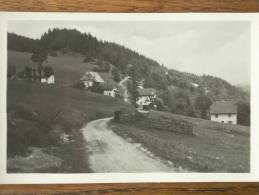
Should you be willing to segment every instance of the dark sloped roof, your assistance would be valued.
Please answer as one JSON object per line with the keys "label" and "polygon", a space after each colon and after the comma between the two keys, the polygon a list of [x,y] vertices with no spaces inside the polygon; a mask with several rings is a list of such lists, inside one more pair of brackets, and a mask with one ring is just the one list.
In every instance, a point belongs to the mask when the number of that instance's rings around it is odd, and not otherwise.
{"label": "dark sloped roof", "polygon": [[210,113],[213,114],[224,114],[237,113],[237,106],[235,102],[233,101],[217,101],[213,103],[210,107]]}
{"label": "dark sloped roof", "polygon": [[88,80],[101,83],[105,82],[104,81],[100,75],[98,74],[100,73],[94,72],[86,72],[85,74],[81,79],[81,80],[88,81],[90,81]]}
{"label": "dark sloped roof", "polygon": [[153,88],[144,88],[142,89],[138,89],[139,96],[152,96],[156,94],[156,90]]}
{"label": "dark sloped roof", "polygon": [[114,90],[112,89],[117,88],[116,84],[114,82],[110,81],[109,82],[105,82],[101,84],[103,86],[104,90]]}

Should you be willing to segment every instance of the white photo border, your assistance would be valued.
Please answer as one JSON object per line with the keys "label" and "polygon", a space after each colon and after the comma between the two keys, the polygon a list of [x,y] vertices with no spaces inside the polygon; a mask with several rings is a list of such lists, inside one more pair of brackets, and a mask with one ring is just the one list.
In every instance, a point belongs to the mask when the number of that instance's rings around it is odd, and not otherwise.
{"label": "white photo border", "polygon": [[[42,12],[38,13],[22,12],[0,12],[0,71],[0,130],[0,184],[33,184],[74,183],[114,183],[159,182],[250,182],[259,181],[259,157],[258,153],[259,143],[259,120],[256,118],[259,117],[259,103],[255,100],[259,100],[259,91],[256,84],[259,84],[259,13],[144,13],[72,13],[50,13]],[[31,174],[24,173],[20,174],[14,174],[6,173],[7,159],[6,151],[7,133],[6,95],[7,73],[7,26],[8,22],[13,20],[18,21],[36,20],[49,21],[249,21],[251,29],[251,109],[250,160],[250,173],[89,173],[71,174],[61,173],[49,174],[43,173],[39,174],[35,173]]]}

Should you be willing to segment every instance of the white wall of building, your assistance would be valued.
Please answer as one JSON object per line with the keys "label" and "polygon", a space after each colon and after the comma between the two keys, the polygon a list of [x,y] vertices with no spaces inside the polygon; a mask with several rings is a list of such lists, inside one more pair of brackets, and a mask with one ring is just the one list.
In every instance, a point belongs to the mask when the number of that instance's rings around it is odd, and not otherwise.
{"label": "white wall of building", "polygon": [[84,84],[86,88],[92,87],[93,85],[93,81],[82,81]]}
{"label": "white wall of building", "polygon": [[55,82],[55,76],[53,75],[49,76],[51,77],[45,78],[41,78],[41,83],[54,84]]}
{"label": "white wall of building", "polygon": [[51,76],[47,78],[47,83],[50,84],[54,84],[55,82],[55,77],[56,76],[52,75]]}
{"label": "white wall of building", "polygon": [[214,114],[211,114],[211,121],[222,122],[226,123],[230,123],[231,122],[233,124],[237,124],[237,114],[216,114],[218,115]]}
{"label": "white wall of building", "polygon": [[47,82],[46,78],[41,78],[41,83],[46,83]]}
{"label": "white wall of building", "polygon": [[108,96],[115,97],[117,92],[117,89],[112,89],[114,90],[104,90],[104,95]]}
{"label": "white wall of building", "polygon": [[142,96],[138,97],[138,98],[136,102],[138,105],[142,106],[146,106],[151,104],[151,98],[148,96]]}

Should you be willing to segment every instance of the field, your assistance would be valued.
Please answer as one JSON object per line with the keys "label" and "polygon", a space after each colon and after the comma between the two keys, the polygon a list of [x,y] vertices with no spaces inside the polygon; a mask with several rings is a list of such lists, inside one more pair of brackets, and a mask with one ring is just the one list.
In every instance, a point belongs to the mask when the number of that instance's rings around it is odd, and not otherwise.
{"label": "field", "polygon": [[[63,161],[61,167],[52,167],[52,172],[84,172],[88,171],[86,166],[88,161],[82,157],[83,152],[80,152],[84,146],[79,130],[82,125],[91,120],[111,116],[115,110],[125,106],[129,108],[129,105],[113,98],[89,92],[83,91],[60,85],[45,85],[18,80],[8,80],[7,102],[8,122],[8,156],[10,160],[10,165],[15,165],[15,167],[8,167],[10,172],[14,172],[21,171],[17,165],[22,164],[22,160],[16,157],[21,156],[27,157],[31,153],[27,150],[38,151],[39,155],[35,154],[34,157],[41,156],[41,151],[35,150],[35,147],[43,148],[44,151],[54,156],[58,156]],[[64,134],[68,134],[72,137],[72,141],[65,144],[60,145],[60,136]],[[37,170],[28,170],[32,172],[38,171],[42,172],[51,170],[34,168]]]}
{"label": "field", "polygon": [[171,161],[175,166],[180,167],[189,171],[198,172],[250,172],[250,129],[247,127],[236,125],[218,123],[200,119],[160,112],[153,111],[147,114],[147,118],[143,119],[147,122],[161,117],[165,117],[177,119],[177,118],[187,120],[196,125],[193,136],[191,135],[177,134],[170,131],[151,128],[144,128],[137,123],[139,122],[134,123],[134,125],[130,125],[126,123],[111,123],[111,128],[119,135],[132,142],[139,143],[157,156],[165,160]]}
{"label": "field", "polygon": [[[58,84],[62,84],[71,86],[74,82],[79,80],[83,75],[86,71],[91,70],[93,69],[95,65],[91,62],[87,63],[83,62],[84,58],[82,55],[78,54],[71,54],[61,55],[60,53],[60,55],[56,57],[48,56],[48,57],[47,61],[43,64],[47,65],[52,66],[54,70],[56,77],[56,83]],[[17,68],[17,72],[19,72],[23,70],[25,66],[37,67],[37,64],[32,62],[31,59],[31,53],[12,51],[8,50],[8,66],[16,66]]]}
{"label": "field", "polygon": [[[84,155],[87,149],[85,141],[79,129],[87,122],[96,119],[108,117],[113,115],[114,111],[126,107],[133,110],[132,106],[120,100],[98,94],[72,88],[71,85],[78,81],[85,72],[93,69],[96,65],[92,63],[83,63],[83,55],[75,54],[60,55],[56,57],[48,57],[47,65],[52,66],[55,72],[56,78],[56,85],[47,85],[20,80],[8,80],[7,103],[8,125],[8,145],[7,149],[8,161],[8,172],[90,172],[88,165],[88,159]],[[151,111],[143,121],[147,123],[151,120],[167,117],[183,119],[188,121],[196,126],[193,136],[189,135],[177,134],[169,131],[152,128],[143,127],[136,122],[131,124],[123,123],[111,123],[111,127],[117,134],[126,139],[140,144],[162,159],[172,162],[178,167],[196,172],[249,172],[250,168],[250,129],[243,126],[217,123],[201,119],[188,117],[155,111]],[[17,72],[22,71],[25,66],[38,66],[30,60],[31,54],[22,52],[8,51],[8,66],[17,66]],[[112,82],[111,76],[109,72],[100,74],[105,81]],[[69,140],[65,142],[61,141],[62,136],[69,135]],[[43,160],[45,166],[40,166]]]}

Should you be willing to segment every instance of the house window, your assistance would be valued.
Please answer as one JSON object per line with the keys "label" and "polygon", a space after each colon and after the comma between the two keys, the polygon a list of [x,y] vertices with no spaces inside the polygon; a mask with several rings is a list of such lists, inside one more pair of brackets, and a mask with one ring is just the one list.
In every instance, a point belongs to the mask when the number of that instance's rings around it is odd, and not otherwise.
{"label": "house window", "polygon": [[228,123],[232,124],[232,121],[228,121]]}
{"label": "house window", "polygon": [[215,114],[215,117],[218,118],[218,114]]}
{"label": "house window", "polygon": [[224,123],[224,121],[221,121],[221,123]]}
{"label": "house window", "polygon": [[231,117],[231,114],[228,114],[228,117]]}

